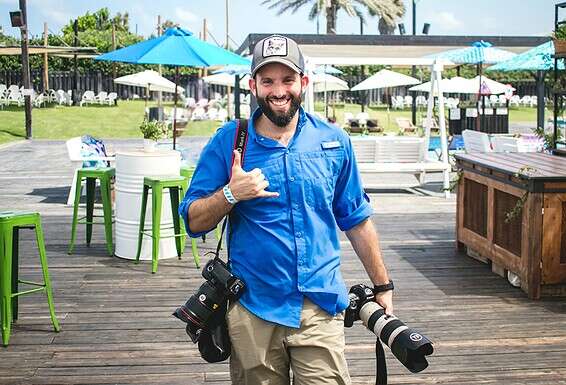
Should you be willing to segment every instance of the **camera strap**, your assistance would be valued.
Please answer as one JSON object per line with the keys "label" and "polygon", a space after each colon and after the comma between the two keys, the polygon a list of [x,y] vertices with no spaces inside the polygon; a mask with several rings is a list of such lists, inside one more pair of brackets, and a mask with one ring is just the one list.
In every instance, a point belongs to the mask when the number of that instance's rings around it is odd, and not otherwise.
{"label": "camera strap", "polygon": [[[236,119],[236,134],[233,149],[239,151],[241,155],[241,163],[243,166],[245,152],[247,143],[248,133],[248,119]],[[222,239],[229,220],[230,214],[225,217],[222,225],[220,235],[215,253],[215,258],[220,259],[220,252],[222,244]],[[231,165],[233,165],[234,159],[234,155],[232,151],[232,158]],[[231,167],[230,169],[230,175],[231,173]]]}
{"label": "camera strap", "polygon": [[379,338],[377,338],[375,352],[376,350],[376,385],[387,385],[387,369],[384,349],[382,343]]}

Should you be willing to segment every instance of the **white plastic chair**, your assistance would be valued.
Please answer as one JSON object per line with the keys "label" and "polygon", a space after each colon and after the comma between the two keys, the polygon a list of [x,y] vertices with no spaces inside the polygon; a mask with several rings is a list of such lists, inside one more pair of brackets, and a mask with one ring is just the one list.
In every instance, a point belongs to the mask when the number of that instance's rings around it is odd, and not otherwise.
{"label": "white plastic chair", "polygon": [[105,104],[107,99],[108,93],[104,91],[100,91],[95,97],[94,95],[94,101],[99,104]]}
{"label": "white plastic chair", "polygon": [[95,160],[107,161],[114,162],[116,157],[85,157],[81,155],[82,142],[81,137],[75,137],[66,141],[66,145],[68,153],[69,158],[75,169],[73,179],[69,193],[67,203],[67,205],[73,205],[76,186],[77,172],[80,168],[81,169],[84,161]]}
{"label": "white plastic chair", "polygon": [[521,99],[519,95],[514,95],[510,98],[509,102],[509,106],[519,107],[521,102]]}
{"label": "white plastic chair", "polygon": [[406,95],[403,100],[404,104],[404,106],[412,106],[413,97],[410,95]]}
{"label": "white plastic chair", "polygon": [[81,108],[83,105],[84,104],[92,103],[92,104],[96,103],[95,95],[93,91],[88,90],[83,93],[80,103]]}
{"label": "white plastic chair", "polygon": [[117,93],[115,92],[110,92],[102,103],[107,104],[110,106],[114,105],[117,98]]}
{"label": "white plastic chair", "polygon": [[356,119],[357,119],[360,125],[364,126],[366,125],[369,118],[369,114],[366,112],[361,112],[356,115]]}
{"label": "white plastic chair", "polygon": [[489,136],[487,133],[471,130],[463,130],[462,133],[465,149],[467,153],[482,152],[493,152]]}

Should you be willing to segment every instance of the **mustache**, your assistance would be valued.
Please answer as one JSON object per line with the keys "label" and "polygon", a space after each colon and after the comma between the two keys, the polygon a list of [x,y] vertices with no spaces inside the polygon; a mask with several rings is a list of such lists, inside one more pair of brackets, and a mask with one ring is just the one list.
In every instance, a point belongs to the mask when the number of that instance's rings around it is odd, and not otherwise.
{"label": "mustache", "polygon": [[266,98],[267,101],[271,101],[272,100],[276,101],[285,100],[291,99],[291,96],[287,95],[279,97],[275,96],[271,96]]}

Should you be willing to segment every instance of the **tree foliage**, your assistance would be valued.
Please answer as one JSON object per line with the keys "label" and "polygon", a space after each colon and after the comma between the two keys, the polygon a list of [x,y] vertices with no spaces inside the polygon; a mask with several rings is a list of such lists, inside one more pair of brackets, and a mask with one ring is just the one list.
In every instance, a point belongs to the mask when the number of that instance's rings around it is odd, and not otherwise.
{"label": "tree foliage", "polygon": [[268,5],[269,9],[278,9],[277,12],[280,15],[288,11],[294,13],[302,7],[311,3],[309,14],[309,20],[313,20],[318,16],[325,16],[327,23],[326,34],[336,34],[337,15],[339,10],[344,10],[350,17],[358,17],[365,23],[365,19],[364,10],[368,10],[371,16],[376,16],[388,26],[394,25],[405,13],[405,8],[402,0],[263,0],[262,5]]}

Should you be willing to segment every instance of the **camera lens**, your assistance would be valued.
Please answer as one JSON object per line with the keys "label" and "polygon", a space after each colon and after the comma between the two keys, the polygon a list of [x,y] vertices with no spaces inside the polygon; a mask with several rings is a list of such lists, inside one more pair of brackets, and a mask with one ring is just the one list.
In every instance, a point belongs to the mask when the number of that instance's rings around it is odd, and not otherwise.
{"label": "camera lens", "polygon": [[218,292],[214,286],[207,281],[203,283],[197,292],[189,298],[187,302],[174,313],[178,318],[189,324],[193,324],[195,328],[202,328],[210,317],[218,308],[223,299],[222,294]]}

